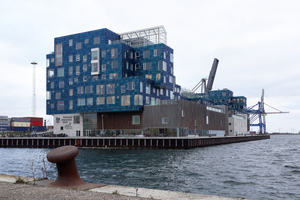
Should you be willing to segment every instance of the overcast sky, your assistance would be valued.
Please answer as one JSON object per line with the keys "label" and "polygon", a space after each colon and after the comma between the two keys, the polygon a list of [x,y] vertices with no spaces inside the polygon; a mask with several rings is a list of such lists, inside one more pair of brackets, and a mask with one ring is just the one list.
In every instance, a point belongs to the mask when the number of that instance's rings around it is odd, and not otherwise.
{"label": "overcast sky", "polygon": [[[283,1],[275,0],[173,0],[153,0],[149,1],[135,0],[86,0],[82,1],[74,0],[67,1],[63,0],[13,0],[9,1],[0,0],[0,115],[15,117],[31,116],[33,67],[30,63],[35,60],[38,64],[36,70],[36,93],[37,115],[49,119],[46,115],[46,55],[54,50],[54,38],[66,35],[104,28],[120,33],[163,25],[168,32],[168,46],[174,49],[174,71],[177,78],[177,83],[183,87],[191,89],[203,78],[208,76],[214,58],[219,58],[219,64],[213,88],[214,90],[226,88],[232,90],[235,96],[245,96],[248,100],[248,106],[255,105],[260,99],[262,89],[265,89],[265,103],[283,111],[290,111],[290,114],[279,114],[267,115],[267,132],[300,132],[300,69],[299,65],[300,45],[300,1],[287,0]],[[266,111],[275,111],[267,106]]]}

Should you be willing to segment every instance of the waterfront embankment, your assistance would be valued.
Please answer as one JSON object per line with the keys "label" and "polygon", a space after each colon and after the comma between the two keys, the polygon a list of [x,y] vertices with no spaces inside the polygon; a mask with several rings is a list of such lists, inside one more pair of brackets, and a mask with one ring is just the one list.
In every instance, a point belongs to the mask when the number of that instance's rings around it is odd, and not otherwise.
{"label": "waterfront embankment", "polygon": [[37,199],[42,199],[46,200],[50,199],[54,199],[58,200],[63,199],[77,199],[94,200],[98,199],[109,200],[145,200],[149,199],[174,200],[229,200],[237,200],[240,198],[235,198],[223,197],[207,195],[187,193],[159,190],[140,188],[122,186],[118,186],[108,185],[98,188],[88,190],[66,189],[51,187],[45,187],[37,185],[32,185],[32,181],[28,184],[15,184],[16,178],[12,176],[4,175],[0,175],[0,199],[22,199],[26,200]]}
{"label": "waterfront embankment", "polygon": [[270,139],[270,135],[264,134],[263,135],[247,136],[238,136],[216,137],[20,137],[16,138],[12,137],[0,138],[0,147],[25,148],[54,148],[68,145],[72,145],[78,147],[105,148],[151,148],[174,149],[185,149],[226,144],[244,142],[266,139]]}

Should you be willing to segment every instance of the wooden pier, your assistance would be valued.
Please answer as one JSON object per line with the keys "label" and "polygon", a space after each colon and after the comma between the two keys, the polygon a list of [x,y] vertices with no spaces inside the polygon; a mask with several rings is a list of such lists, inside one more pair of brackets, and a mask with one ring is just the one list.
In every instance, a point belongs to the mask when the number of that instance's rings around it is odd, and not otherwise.
{"label": "wooden pier", "polygon": [[67,145],[73,145],[77,147],[98,148],[149,148],[176,149],[182,148],[184,149],[217,145],[250,141],[266,139],[270,139],[270,135],[258,135],[254,136],[248,136],[206,137],[28,137],[10,138],[8,137],[4,138],[0,138],[0,147],[13,148],[54,148]]}

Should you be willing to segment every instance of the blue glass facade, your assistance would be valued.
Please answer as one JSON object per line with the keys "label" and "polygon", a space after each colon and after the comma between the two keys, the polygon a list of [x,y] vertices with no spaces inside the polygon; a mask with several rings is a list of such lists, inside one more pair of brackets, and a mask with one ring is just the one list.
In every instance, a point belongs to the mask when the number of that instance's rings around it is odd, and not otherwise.
{"label": "blue glass facade", "polygon": [[154,105],[161,104],[163,100],[175,99],[179,99],[181,87],[176,84],[176,80],[173,70],[173,50],[164,43],[151,44],[134,47],[121,41],[120,35],[107,29],[98,30],[81,33],[55,38],[54,43],[54,52],[46,56],[47,60],[47,115],[79,113],[113,112],[122,111],[142,111],[144,105]]}

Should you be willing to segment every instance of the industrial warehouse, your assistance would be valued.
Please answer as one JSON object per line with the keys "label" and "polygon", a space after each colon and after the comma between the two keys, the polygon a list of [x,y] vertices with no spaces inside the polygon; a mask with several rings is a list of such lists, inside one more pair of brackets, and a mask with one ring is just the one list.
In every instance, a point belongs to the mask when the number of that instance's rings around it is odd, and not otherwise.
{"label": "industrial warehouse", "polygon": [[[54,115],[54,134],[65,134],[72,137],[93,136],[155,136],[174,137],[194,135],[202,136],[215,135],[221,136],[245,134],[249,129],[249,124],[247,120],[247,99],[242,96],[235,97],[230,89],[211,90],[219,61],[215,58],[208,80],[202,79],[192,91],[185,91],[176,82],[176,77],[174,73],[174,56],[173,49],[167,46],[167,32],[163,26],[151,28],[118,34],[107,29],[103,29],[54,38],[54,52],[47,55],[47,115]],[[200,93],[195,92],[200,86],[202,90]]]}

